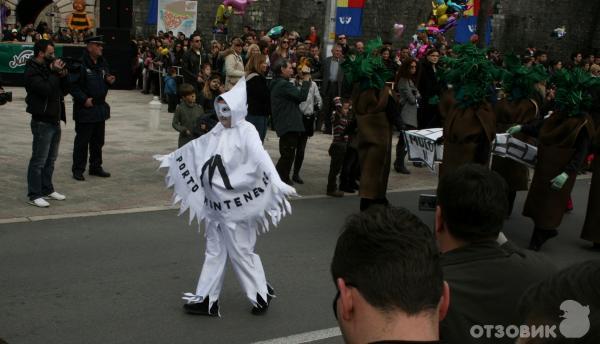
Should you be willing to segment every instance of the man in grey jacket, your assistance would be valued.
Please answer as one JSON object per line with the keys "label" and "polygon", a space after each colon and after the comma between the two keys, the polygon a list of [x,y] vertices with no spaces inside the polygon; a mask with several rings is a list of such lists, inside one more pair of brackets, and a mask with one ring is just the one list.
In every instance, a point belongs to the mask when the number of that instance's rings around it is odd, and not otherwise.
{"label": "man in grey jacket", "polygon": [[290,173],[300,141],[300,135],[305,132],[301,111],[298,105],[307,99],[311,85],[310,81],[310,74],[304,74],[302,87],[298,89],[290,82],[290,78],[293,76],[294,70],[289,60],[282,58],[275,63],[273,70],[276,76],[270,84],[271,98],[271,104],[273,124],[277,135],[280,138],[279,143],[280,158],[276,164],[276,168],[282,181],[290,185],[294,185],[290,177]]}
{"label": "man in grey jacket", "polygon": [[317,129],[320,130],[323,122],[325,126],[325,134],[332,134],[331,115],[334,108],[333,105],[333,99],[342,96],[342,89],[344,78],[344,72],[342,68],[343,58],[341,45],[335,45],[332,49],[333,56],[326,58],[323,63],[322,85],[323,105],[322,117],[318,119]]}

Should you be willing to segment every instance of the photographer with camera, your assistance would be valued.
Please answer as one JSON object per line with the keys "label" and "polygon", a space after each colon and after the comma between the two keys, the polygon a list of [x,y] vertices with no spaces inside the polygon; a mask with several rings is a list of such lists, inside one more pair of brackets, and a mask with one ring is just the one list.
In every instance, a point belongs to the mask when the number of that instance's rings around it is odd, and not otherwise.
{"label": "photographer with camera", "polygon": [[61,135],[60,120],[66,122],[64,97],[69,91],[69,81],[67,77],[68,71],[64,68],[65,64],[60,59],[56,59],[54,53],[54,44],[48,40],[40,40],[34,44],[34,56],[27,61],[24,77],[25,81],[27,112],[32,115],[31,124],[31,130],[33,135],[32,156],[30,160],[27,174],[29,203],[38,207],[48,207],[49,203],[44,199],[64,200],[65,196],[55,191],[52,182],[54,164],[57,157]]}

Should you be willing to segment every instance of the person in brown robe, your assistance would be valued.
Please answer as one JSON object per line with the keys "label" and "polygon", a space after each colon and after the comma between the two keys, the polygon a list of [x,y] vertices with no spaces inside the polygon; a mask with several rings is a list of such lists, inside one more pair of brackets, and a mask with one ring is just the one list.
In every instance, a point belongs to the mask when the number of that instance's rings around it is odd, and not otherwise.
{"label": "person in brown robe", "polygon": [[592,242],[594,249],[600,249],[600,131],[597,130],[592,148],[594,152],[595,156],[592,167],[592,178],[590,187],[588,204],[586,216],[583,229],[581,235],[582,239]]}
{"label": "person in brown robe", "polygon": [[361,170],[359,194],[361,198],[361,210],[365,210],[372,204],[387,204],[386,194],[391,164],[392,142],[393,127],[387,112],[391,90],[385,86],[379,90],[372,88],[359,92],[353,97],[354,111],[355,109],[358,131],[358,151]]}
{"label": "person in brown robe", "polygon": [[546,119],[531,124],[521,125],[510,128],[508,132],[512,134],[521,132],[529,136],[538,137],[538,155],[533,178],[523,212],[524,216],[532,218],[535,227],[529,245],[529,249],[538,251],[547,240],[558,235],[557,229],[561,222],[566,209],[567,201],[575,183],[577,172],[587,154],[590,143],[590,139],[594,134],[593,119],[586,113],[570,116],[566,115],[567,111],[559,110]]}
{"label": "person in brown robe", "polygon": [[[538,99],[533,99],[529,98],[516,101],[511,101],[507,99],[503,99],[496,103],[494,110],[496,117],[496,132],[502,133],[515,124],[527,124],[539,118],[541,104]],[[491,169],[501,175],[506,182],[508,187],[508,199],[509,203],[508,212],[508,217],[512,213],[517,191],[527,191],[529,182],[529,168],[525,165],[518,162],[512,159],[498,156],[493,156]],[[528,139],[524,134],[516,134],[515,138],[525,142],[533,144],[532,139]]]}
{"label": "person in brown robe", "polygon": [[448,172],[468,163],[477,163],[486,166],[488,165],[491,151],[491,144],[495,137],[495,133],[496,119],[491,105],[487,101],[482,103],[464,108],[458,105],[454,105],[445,121],[444,128],[444,142],[443,161],[440,167],[440,178]]}
{"label": "person in brown robe", "polygon": [[393,76],[383,62],[379,53],[383,44],[380,38],[368,42],[364,53],[352,52],[342,65],[348,85],[352,85],[352,101],[357,123],[358,133],[358,154],[361,171],[359,191],[360,199],[360,210],[364,211],[374,204],[389,205],[386,194],[391,165],[392,143],[392,118],[398,111],[397,99],[385,82]]}
{"label": "person in brown robe", "polygon": [[496,118],[491,103],[496,97],[495,90],[493,86],[494,81],[499,79],[499,69],[486,58],[485,50],[479,49],[470,43],[456,47],[455,51],[457,54],[457,58],[445,58],[442,62],[444,66],[440,73],[441,79],[446,83],[453,86],[447,91],[443,92],[442,101],[439,105],[443,118],[443,157],[439,172],[440,178],[449,172],[467,163],[474,163],[487,166],[489,162],[492,145],[496,132]]}

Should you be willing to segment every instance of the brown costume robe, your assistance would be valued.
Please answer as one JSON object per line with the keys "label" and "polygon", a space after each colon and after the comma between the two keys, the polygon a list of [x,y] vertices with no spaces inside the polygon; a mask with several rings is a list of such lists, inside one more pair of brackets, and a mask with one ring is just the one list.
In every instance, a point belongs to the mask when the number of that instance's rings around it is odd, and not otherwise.
{"label": "brown costume robe", "polygon": [[544,121],[538,137],[538,155],[534,175],[523,211],[524,216],[532,218],[535,224],[536,228],[552,230],[557,228],[560,224],[565,211],[567,202],[576,180],[576,173],[571,174],[562,189],[554,191],[551,187],[551,180],[565,171],[565,169],[575,154],[575,144],[578,136],[582,130],[587,130],[589,136],[593,137],[594,130],[592,120],[589,115],[582,115],[569,117],[560,113],[556,113]]}
{"label": "brown costume robe", "polygon": [[[526,124],[538,118],[539,106],[534,100],[526,99],[514,102],[505,99],[498,102],[494,108],[497,120],[497,133],[504,133],[511,127],[516,124]],[[510,191],[523,191],[528,190],[529,174],[529,168],[522,164],[509,158],[493,156],[491,168],[502,176],[507,183]],[[513,136],[522,141],[533,144],[532,139],[523,134],[517,134]]]}
{"label": "brown costume robe", "polygon": [[361,169],[360,186],[359,194],[361,198],[376,200],[385,198],[390,170],[392,149],[392,137],[393,131],[391,122],[386,112],[390,89],[386,86],[380,90],[370,89],[358,93],[353,99],[353,107],[355,111],[358,129],[358,150]]}
{"label": "brown costume robe", "polygon": [[600,132],[597,131],[594,143],[594,150],[595,156],[593,164],[593,172],[589,195],[587,211],[584,226],[581,234],[581,238],[595,243],[600,243]]}
{"label": "brown costume robe", "polygon": [[484,102],[478,105],[464,108],[455,105],[449,113],[445,121],[444,130],[444,142],[443,161],[440,167],[440,178],[446,173],[468,163],[478,163],[484,165],[488,165],[491,147],[491,142],[495,139],[496,121],[495,116],[491,106],[488,102]]}

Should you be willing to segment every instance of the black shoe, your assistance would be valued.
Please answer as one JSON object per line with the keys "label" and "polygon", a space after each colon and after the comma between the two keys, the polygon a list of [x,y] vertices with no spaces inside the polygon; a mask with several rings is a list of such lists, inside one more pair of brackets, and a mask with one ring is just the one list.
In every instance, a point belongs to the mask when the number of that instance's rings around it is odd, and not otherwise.
{"label": "black shoe", "polygon": [[294,182],[293,181],[288,179],[289,180],[282,180],[282,181],[290,186],[293,186],[294,184]]}
{"label": "black shoe", "polygon": [[409,175],[407,174],[411,174],[411,172],[403,165],[405,164],[394,164],[394,170],[399,173]]}
{"label": "black shoe", "polygon": [[347,185],[341,185],[339,188],[340,191],[347,193],[355,193],[356,191],[357,190]]}
{"label": "black shoe", "polygon": [[267,301],[265,302],[263,298],[258,294],[257,295],[257,305],[255,306],[251,309],[251,313],[254,315],[262,315],[267,312],[268,309],[271,301],[275,296],[276,298],[275,292],[271,285],[267,282]]}
{"label": "black shoe", "polygon": [[425,165],[421,162],[413,162],[413,166],[419,168],[421,168]]}
{"label": "black shoe", "polygon": [[81,181],[85,181],[85,178],[82,173],[73,173],[73,178],[76,180]]}
{"label": "black shoe", "polygon": [[203,302],[199,303],[190,303],[184,304],[183,308],[187,313],[195,315],[215,316],[219,316],[219,311],[218,300],[214,302],[210,310],[208,309],[209,301],[207,297]]}
{"label": "black shoe", "polygon": [[557,230],[548,230],[534,229],[530,242],[528,249],[535,251],[539,251],[545,242],[550,239],[557,236],[558,234]]}
{"label": "black shoe", "polygon": [[91,170],[89,171],[89,175],[91,175],[106,178],[110,177],[112,175],[108,172],[107,172],[101,168],[96,170]]}
{"label": "black shoe", "polygon": [[304,185],[304,182],[299,175],[295,174],[297,175],[293,175],[292,180],[297,183],[302,185],[303,183]]}

